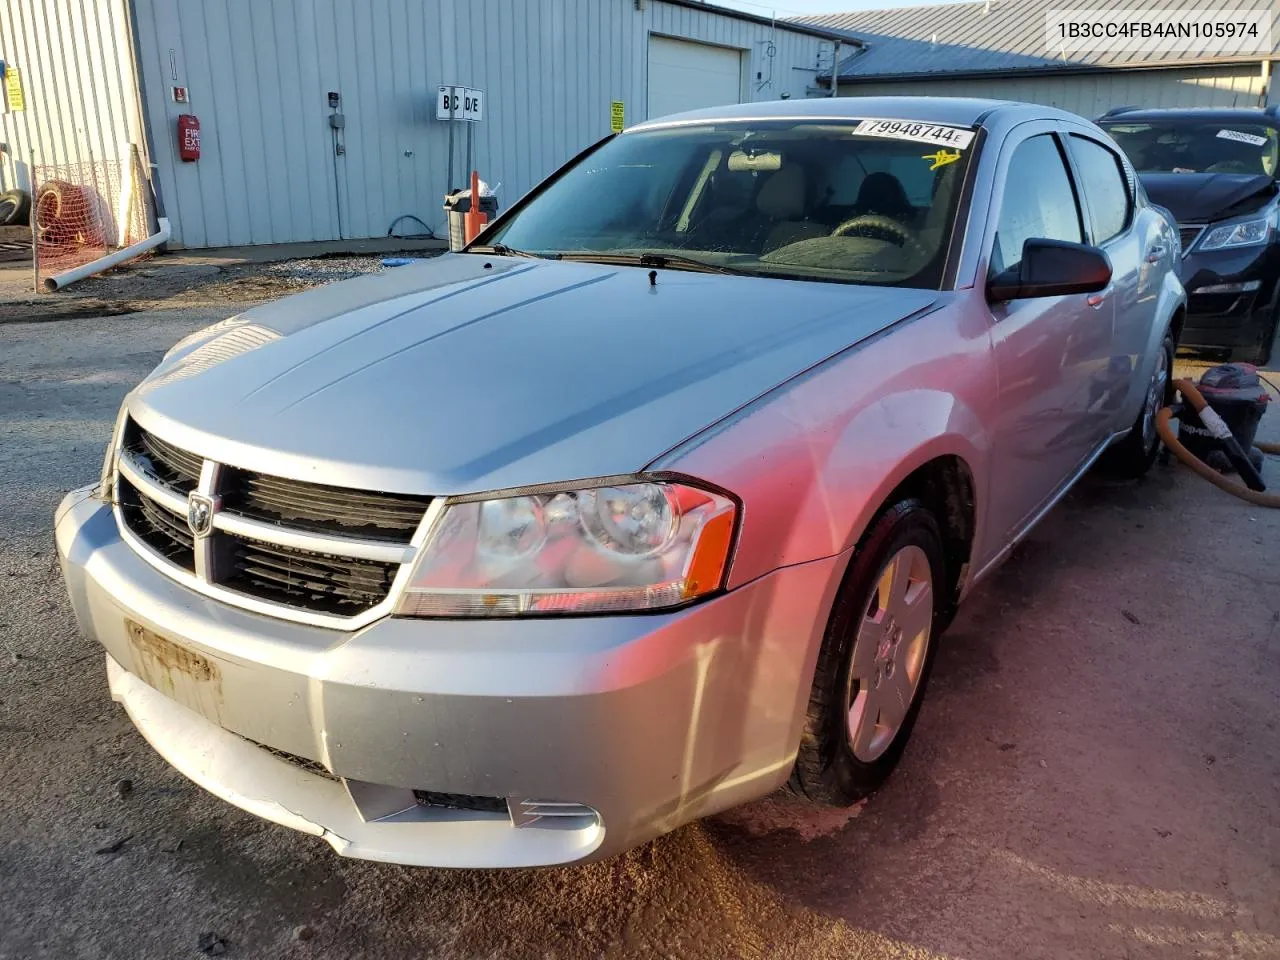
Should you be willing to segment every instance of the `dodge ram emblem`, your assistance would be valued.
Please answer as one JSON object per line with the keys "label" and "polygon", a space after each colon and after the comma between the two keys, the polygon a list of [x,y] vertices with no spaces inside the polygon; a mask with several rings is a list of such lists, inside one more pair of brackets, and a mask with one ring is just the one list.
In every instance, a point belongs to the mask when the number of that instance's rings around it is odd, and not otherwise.
{"label": "dodge ram emblem", "polygon": [[187,524],[193,535],[197,538],[204,538],[212,531],[215,506],[213,499],[200,493],[193,492],[188,494],[187,507]]}

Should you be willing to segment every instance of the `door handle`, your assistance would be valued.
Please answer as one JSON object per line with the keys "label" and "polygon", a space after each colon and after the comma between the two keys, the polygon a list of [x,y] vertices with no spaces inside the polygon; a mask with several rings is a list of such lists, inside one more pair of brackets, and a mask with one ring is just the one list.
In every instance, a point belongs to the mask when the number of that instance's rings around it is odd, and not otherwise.
{"label": "door handle", "polygon": [[1097,308],[1103,304],[1106,298],[1106,291],[1092,294],[1087,297],[1086,302],[1090,307]]}
{"label": "door handle", "polygon": [[1166,254],[1167,250],[1165,246],[1161,244],[1156,244],[1149,248],[1146,257],[1146,263],[1155,263],[1162,259]]}

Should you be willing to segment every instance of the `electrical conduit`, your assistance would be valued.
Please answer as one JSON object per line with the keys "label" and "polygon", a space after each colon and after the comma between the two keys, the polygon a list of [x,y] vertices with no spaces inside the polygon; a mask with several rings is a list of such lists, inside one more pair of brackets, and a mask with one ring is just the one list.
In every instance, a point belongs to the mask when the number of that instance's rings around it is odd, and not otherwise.
{"label": "electrical conduit", "polygon": [[95,274],[140,255],[164,243],[170,238],[171,232],[169,220],[163,217],[158,219],[158,231],[150,237],[83,265],[46,278],[43,285],[47,291],[56,291],[84,278]]}

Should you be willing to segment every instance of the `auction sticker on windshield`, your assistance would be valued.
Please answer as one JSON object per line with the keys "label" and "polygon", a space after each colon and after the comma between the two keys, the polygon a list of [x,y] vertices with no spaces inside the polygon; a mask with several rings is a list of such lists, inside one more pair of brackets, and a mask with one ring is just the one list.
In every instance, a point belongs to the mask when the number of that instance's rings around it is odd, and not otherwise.
{"label": "auction sticker on windshield", "polygon": [[1256,146],[1264,146],[1267,142],[1267,138],[1265,137],[1228,129],[1220,129],[1216,136],[1219,138],[1240,142]]}
{"label": "auction sticker on windshield", "polygon": [[853,131],[854,135],[868,136],[913,141],[963,149],[971,143],[975,132],[967,129],[905,120],[879,119],[881,120],[862,120]]}

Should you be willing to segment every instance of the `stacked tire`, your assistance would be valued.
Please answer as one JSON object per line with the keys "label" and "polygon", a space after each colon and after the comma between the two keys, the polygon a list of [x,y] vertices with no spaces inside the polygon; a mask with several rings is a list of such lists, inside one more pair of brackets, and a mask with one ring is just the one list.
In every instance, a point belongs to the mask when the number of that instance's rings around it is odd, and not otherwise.
{"label": "stacked tire", "polygon": [[37,226],[39,243],[45,245],[82,247],[102,244],[100,221],[95,209],[93,199],[85,188],[60,180],[49,180],[39,186],[35,203],[35,222]]}
{"label": "stacked tire", "polygon": [[16,189],[0,193],[0,226],[23,226],[28,224],[30,216],[30,196],[24,190]]}

